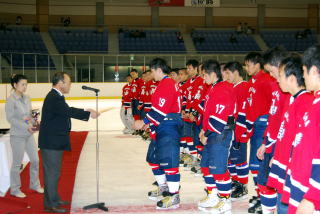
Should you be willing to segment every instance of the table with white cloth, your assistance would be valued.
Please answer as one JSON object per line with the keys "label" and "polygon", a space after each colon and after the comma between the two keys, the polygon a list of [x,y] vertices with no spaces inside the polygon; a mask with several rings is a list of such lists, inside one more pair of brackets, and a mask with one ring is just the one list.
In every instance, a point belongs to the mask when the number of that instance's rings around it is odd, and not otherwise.
{"label": "table with white cloth", "polygon": [[[10,186],[10,170],[12,163],[12,151],[10,143],[10,134],[7,134],[0,137],[0,197],[4,196],[8,190]],[[29,161],[28,155],[25,152],[22,164],[26,165]]]}

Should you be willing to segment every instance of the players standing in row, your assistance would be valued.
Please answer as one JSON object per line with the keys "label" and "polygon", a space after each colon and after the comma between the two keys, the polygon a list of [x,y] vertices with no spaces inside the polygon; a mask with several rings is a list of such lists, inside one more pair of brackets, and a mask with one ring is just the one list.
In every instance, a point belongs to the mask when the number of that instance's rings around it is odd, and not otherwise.
{"label": "players standing in row", "polygon": [[[184,121],[183,126],[179,128],[177,117],[175,127],[181,129],[173,136],[167,136],[180,147],[176,139],[182,133],[180,153],[186,167],[195,166],[200,160],[201,170],[206,186],[207,196],[198,203],[199,209],[212,213],[231,213],[231,199],[236,200],[244,198],[247,194],[248,173],[250,168],[256,186],[257,196],[250,199],[248,213],[273,213],[277,209],[277,213],[310,213],[320,209],[320,152],[318,110],[320,82],[320,46],[315,46],[306,51],[302,61],[299,55],[291,55],[279,48],[270,49],[262,55],[258,53],[249,53],[245,58],[245,66],[247,73],[251,78],[248,83],[244,81],[245,76],[242,65],[238,62],[225,63],[222,71],[218,62],[210,60],[201,65],[195,60],[189,60],[187,64],[188,80],[185,70],[174,71],[170,76],[175,80],[176,89],[170,91],[182,100],[182,106],[181,116]],[[177,183],[170,189],[170,175],[178,175],[179,171],[176,165],[168,165],[170,173],[157,159],[156,165],[151,165],[159,187],[156,192],[149,192],[149,196],[156,196],[158,208],[171,209],[179,206]],[[150,151],[157,151],[157,142],[162,140],[156,137],[150,145],[148,155],[150,159]],[[165,151],[175,151],[170,160],[179,160],[179,155],[176,151],[177,147],[170,147]],[[247,161],[247,144],[250,140],[250,153],[249,168]],[[303,75],[306,80],[306,89],[314,92],[314,96],[305,90]],[[160,173],[163,179],[167,175],[166,182],[158,181]],[[180,107],[180,102],[175,102],[171,108]],[[162,105],[158,96],[160,103],[152,102],[152,107]],[[156,112],[166,118],[162,110]],[[180,181],[180,175],[175,177],[175,182]],[[200,146],[194,143],[201,139]],[[196,130],[201,130],[199,136]],[[163,155],[156,152],[159,157]]]}

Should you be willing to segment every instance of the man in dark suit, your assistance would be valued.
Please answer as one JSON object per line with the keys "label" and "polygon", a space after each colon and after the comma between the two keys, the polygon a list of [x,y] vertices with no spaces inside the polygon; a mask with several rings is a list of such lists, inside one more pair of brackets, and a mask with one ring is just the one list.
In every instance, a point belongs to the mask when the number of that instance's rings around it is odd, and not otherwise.
{"label": "man in dark suit", "polygon": [[43,162],[42,162],[44,174],[44,206],[46,212],[63,213],[68,211],[60,206],[70,204],[70,202],[62,201],[57,191],[60,174],[63,152],[65,150],[71,150],[69,135],[71,128],[71,122],[70,118],[73,118],[81,120],[88,121],[90,116],[95,119],[99,114],[95,111],[91,109],[86,110],[77,108],[69,107],[63,95],[69,93],[71,82],[70,76],[66,73],[62,72],[58,72],[54,74],[52,81],[53,85],[52,90],[47,95],[44,101],[42,111],[42,115],[39,133],[39,147],[41,151]]}

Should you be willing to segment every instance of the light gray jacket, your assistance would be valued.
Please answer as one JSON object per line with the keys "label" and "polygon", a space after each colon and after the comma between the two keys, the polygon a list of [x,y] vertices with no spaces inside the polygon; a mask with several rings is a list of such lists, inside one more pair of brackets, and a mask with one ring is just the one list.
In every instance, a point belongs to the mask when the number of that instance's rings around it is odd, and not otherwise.
{"label": "light gray jacket", "polygon": [[31,117],[31,112],[32,110],[30,97],[28,95],[24,95],[20,98],[14,91],[7,99],[7,101],[5,105],[5,109],[7,121],[11,124],[10,133],[10,135],[21,136],[30,136],[31,134],[28,130],[29,125],[28,124],[24,119],[26,117]]}

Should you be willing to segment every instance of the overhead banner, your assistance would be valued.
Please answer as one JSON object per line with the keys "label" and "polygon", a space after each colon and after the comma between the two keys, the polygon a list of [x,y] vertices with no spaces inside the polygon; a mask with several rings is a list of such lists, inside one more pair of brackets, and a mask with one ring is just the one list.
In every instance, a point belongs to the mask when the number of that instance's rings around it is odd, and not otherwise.
{"label": "overhead banner", "polygon": [[220,7],[220,0],[185,0],[185,6],[194,7]]}
{"label": "overhead banner", "polygon": [[185,0],[148,0],[149,4],[149,6],[154,7],[166,7],[179,6],[183,6],[181,7],[185,6]]}

